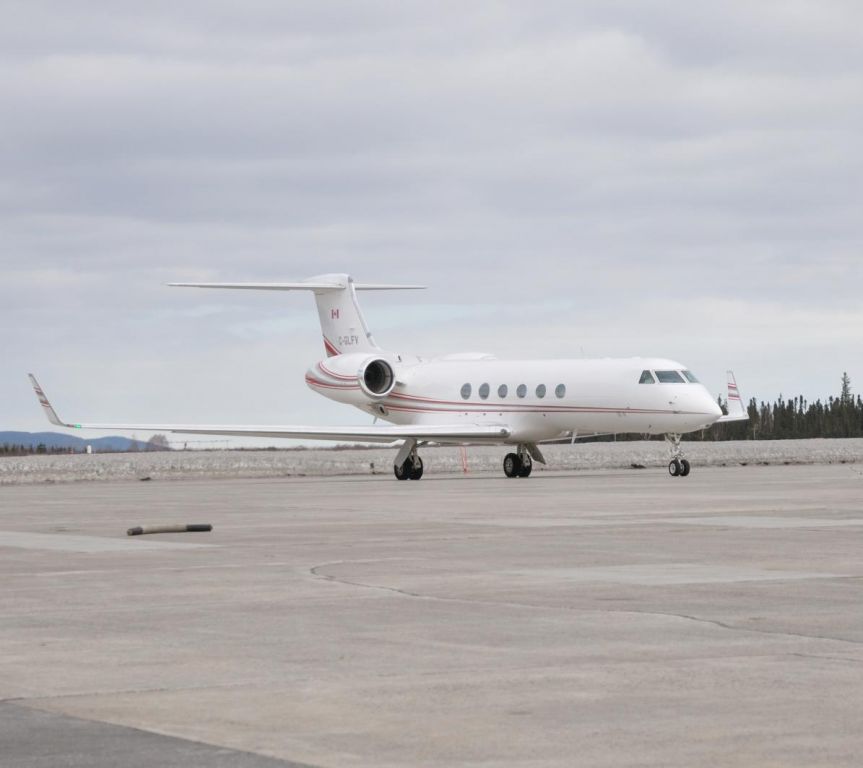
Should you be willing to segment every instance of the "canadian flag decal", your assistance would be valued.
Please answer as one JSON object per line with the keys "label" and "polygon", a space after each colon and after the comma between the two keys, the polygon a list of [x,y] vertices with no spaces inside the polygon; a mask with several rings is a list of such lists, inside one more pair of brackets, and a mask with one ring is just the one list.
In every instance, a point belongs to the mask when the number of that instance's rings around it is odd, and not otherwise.
{"label": "canadian flag decal", "polygon": [[339,319],[339,309],[331,309],[331,319]]}

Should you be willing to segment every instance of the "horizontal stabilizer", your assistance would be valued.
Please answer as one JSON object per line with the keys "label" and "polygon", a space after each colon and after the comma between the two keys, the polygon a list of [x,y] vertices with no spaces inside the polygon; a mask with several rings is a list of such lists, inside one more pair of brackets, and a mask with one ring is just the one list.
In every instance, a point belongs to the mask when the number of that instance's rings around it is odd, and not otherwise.
{"label": "horizontal stabilizer", "polygon": [[425,286],[376,283],[357,283],[346,273],[334,273],[313,276],[298,282],[243,282],[239,283],[205,282],[175,282],[167,284],[172,287],[182,287],[263,291],[306,291],[313,292],[317,306],[325,350],[328,356],[359,352],[378,352],[379,348],[366,324],[359,307],[356,291],[411,290],[421,289]]}
{"label": "horizontal stabilizer", "polygon": [[[346,285],[334,282],[306,282],[284,283],[211,283],[174,282],[166,284],[171,287],[186,287],[224,289],[283,291],[304,290],[320,292],[336,291],[346,289]],[[425,289],[427,286],[415,285],[381,284],[373,284],[353,283],[354,289],[359,291],[368,290],[416,290]]]}

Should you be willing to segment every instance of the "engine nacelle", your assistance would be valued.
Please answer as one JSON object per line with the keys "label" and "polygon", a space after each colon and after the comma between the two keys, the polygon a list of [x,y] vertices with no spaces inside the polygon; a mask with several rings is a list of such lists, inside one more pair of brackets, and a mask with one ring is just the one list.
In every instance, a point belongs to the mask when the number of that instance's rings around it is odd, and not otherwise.
{"label": "engine nacelle", "polygon": [[382,358],[370,358],[363,364],[358,373],[358,380],[361,390],[369,397],[373,399],[382,399],[389,395],[396,383],[396,377],[394,369],[388,361]]}
{"label": "engine nacelle", "polygon": [[382,400],[390,394],[396,385],[396,361],[390,357],[359,353],[334,356],[321,361],[306,373],[306,382],[314,390],[331,399],[355,405]]}

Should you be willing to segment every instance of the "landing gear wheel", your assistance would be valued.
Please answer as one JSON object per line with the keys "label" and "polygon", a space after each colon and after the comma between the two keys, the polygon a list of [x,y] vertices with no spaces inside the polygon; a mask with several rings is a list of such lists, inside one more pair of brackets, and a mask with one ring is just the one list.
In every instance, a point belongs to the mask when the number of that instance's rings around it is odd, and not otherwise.
{"label": "landing gear wheel", "polygon": [[522,467],[521,461],[516,453],[508,453],[505,457],[503,463],[503,467],[505,475],[510,478],[518,477]]}
{"label": "landing gear wheel", "polygon": [[410,478],[412,467],[412,463],[409,457],[402,465],[394,465],[394,475],[399,480],[406,480]]}
{"label": "landing gear wheel", "polygon": [[[421,458],[417,456],[414,464],[410,467],[409,472],[409,480],[418,480],[422,478],[423,472],[423,463]],[[410,464],[410,458],[407,463]]]}
{"label": "landing gear wheel", "polygon": [[683,452],[681,449],[681,434],[669,433],[664,436],[669,446],[672,458],[668,466],[669,474],[673,477],[685,477],[689,475],[691,470],[691,466],[689,461],[683,457]]}
{"label": "landing gear wheel", "polygon": [[518,476],[525,478],[531,475],[532,467],[532,460],[529,455],[524,455],[520,460],[521,466],[518,472]]}

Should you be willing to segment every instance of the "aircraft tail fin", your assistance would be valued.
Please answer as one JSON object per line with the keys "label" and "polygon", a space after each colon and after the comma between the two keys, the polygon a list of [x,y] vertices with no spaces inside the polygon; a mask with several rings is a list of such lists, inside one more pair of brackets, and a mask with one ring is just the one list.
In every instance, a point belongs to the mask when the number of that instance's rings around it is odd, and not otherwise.
{"label": "aircraft tail fin", "polygon": [[406,290],[421,289],[425,286],[366,283],[355,283],[348,274],[327,274],[313,277],[301,282],[281,283],[168,283],[173,287],[187,287],[278,291],[303,290],[314,292],[325,348],[328,356],[354,352],[375,351],[380,350],[367,326],[358,304],[356,290]]}
{"label": "aircraft tail fin", "polygon": [[743,404],[742,398],[738,389],[733,371],[727,370],[727,406],[728,414],[718,419],[718,422],[740,421],[748,420],[749,417],[746,409]]}

